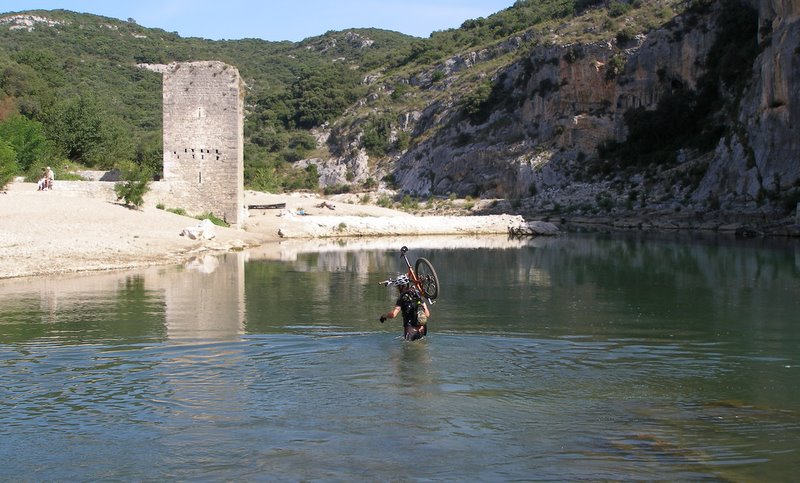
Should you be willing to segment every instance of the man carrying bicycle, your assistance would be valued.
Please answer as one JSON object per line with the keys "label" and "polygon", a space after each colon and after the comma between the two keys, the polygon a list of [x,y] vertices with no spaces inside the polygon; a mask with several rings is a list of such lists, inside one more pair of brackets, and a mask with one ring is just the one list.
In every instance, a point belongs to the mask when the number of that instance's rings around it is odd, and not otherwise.
{"label": "man carrying bicycle", "polygon": [[423,337],[427,334],[426,322],[430,314],[428,307],[412,284],[407,275],[403,274],[390,283],[398,287],[399,295],[394,307],[388,312],[380,317],[380,322],[383,323],[387,319],[394,318],[402,312],[404,331],[404,338],[409,341],[419,339]]}

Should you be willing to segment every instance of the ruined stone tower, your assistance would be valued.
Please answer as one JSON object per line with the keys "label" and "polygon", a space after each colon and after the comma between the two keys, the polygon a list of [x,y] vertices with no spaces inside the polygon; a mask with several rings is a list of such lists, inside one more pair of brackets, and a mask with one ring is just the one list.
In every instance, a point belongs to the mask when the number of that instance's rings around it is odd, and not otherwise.
{"label": "ruined stone tower", "polygon": [[163,159],[164,179],[169,185],[171,204],[193,215],[212,213],[235,227],[242,227],[244,212],[243,173],[243,89],[238,70],[234,67],[218,61],[171,63],[163,69]]}

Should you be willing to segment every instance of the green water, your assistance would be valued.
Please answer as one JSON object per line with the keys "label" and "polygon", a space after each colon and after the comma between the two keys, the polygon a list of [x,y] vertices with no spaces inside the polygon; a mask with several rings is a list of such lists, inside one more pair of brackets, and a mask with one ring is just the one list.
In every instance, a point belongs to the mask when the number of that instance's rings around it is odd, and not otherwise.
{"label": "green water", "polygon": [[[624,480],[794,481],[800,456],[800,250],[793,241],[742,241],[681,236],[572,235],[523,241],[494,238],[432,238],[338,241],[311,246],[287,243],[275,249],[201,258],[190,264],[131,272],[0,281],[0,481],[157,480],[577,481]],[[441,297],[433,307],[428,338],[412,343],[402,342],[400,322],[379,323],[376,318],[391,307],[395,294],[376,283],[403,270],[397,251],[402,244],[433,262],[441,279]]]}

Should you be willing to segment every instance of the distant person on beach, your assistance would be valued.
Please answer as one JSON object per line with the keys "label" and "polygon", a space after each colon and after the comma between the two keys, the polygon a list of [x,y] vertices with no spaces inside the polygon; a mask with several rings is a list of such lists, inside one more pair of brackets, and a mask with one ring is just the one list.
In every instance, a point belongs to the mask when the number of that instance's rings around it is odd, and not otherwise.
{"label": "distant person on beach", "polygon": [[47,185],[47,177],[46,168],[42,168],[41,171],[40,179],[38,181],[37,185],[38,191],[41,191],[45,189]]}
{"label": "distant person on beach", "polygon": [[47,166],[45,172],[45,189],[53,190],[54,173],[50,166]]}
{"label": "distant person on beach", "polygon": [[418,293],[413,287],[407,275],[403,274],[394,280],[392,284],[398,286],[399,296],[394,306],[388,313],[381,315],[380,320],[381,323],[388,319],[395,318],[398,314],[402,314],[404,331],[404,338],[410,341],[419,339],[423,337],[427,334],[427,320],[430,315],[429,309]]}

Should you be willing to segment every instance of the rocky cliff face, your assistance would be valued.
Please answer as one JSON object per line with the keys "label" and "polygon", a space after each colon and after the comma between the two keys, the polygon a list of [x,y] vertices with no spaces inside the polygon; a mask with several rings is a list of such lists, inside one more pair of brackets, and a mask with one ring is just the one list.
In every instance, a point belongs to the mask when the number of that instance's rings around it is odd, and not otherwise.
{"label": "rocky cliff face", "polygon": [[742,129],[727,143],[720,143],[714,155],[709,171],[694,197],[698,200],[719,192],[729,199],[754,200],[764,191],[780,192],[789,189],[800,181],[800,3],[796,0],[762,0],[759,5],[760,44],[765,46],[753,66],[753,81],[742,102],[738,117]]}
{"label": "rocky cliff face", "polygon": [[[598,160],[598,147],[608,140],[624,141],[629,134],[624,115],[634,108],[656,109],[660,100],[678,90],[693,90],[706,72],[706,61],[719,32],[715,23],[725,5],[720,1],[704,12],[682,14],[660,28],[627,40],[618,38],[594,44],[561,44],[556,41],[537,46],[497,72],[492,81],[493,111],[467,117],[457,96],[406,113],[398,124],[418,141],[408,149],[376,164],[360,149],[358,135],[340,135],[335,138],[349,142],[332,150],[347,154],[318,164],[327,183],[355,181],[392,174],[398,190],[422,196],[454,194],[518,200],[518,209],[529,212],[614,213],[653,211],[755,213],[774,218],[789,214],[785,207],[800,190],[800,2],[794,0],[755,0],[749,5],[758,12],[760,52],[752,66],[750,78],[739,97],[728,101],[737,111],[723,114],[726,130],[712,152],[681,151],[676,166],[620,173],[615,177],[596,177],[585,168]],[[447,61],[440,69],[469,69],[475,63],[494,58],[497,53],[482,51]],[[524,48],[524,39],[513,39],[500,47],[505,51]],[[423,84],[429,80],[419,76],[408,81]]]}

